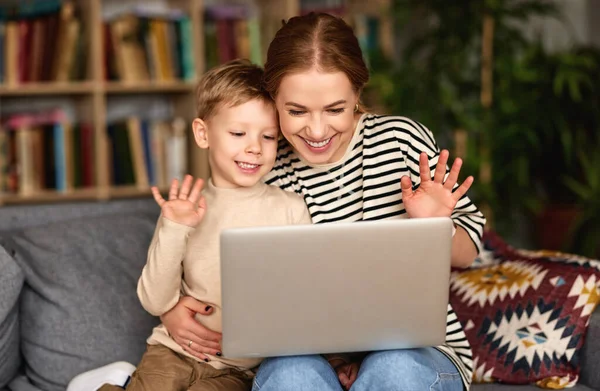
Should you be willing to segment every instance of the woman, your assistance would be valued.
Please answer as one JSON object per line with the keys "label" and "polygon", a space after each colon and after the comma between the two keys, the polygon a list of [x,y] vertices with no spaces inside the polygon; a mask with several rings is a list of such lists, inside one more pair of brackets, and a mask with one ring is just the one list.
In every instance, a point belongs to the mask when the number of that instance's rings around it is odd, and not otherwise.
{"label": "woman", "polygon": [[[265,181],[303,195],[314,223],[420,217],[451,216],[455,224],[452,251],[452,266],[463,267],[469,266],[477,255],[485,219],[465,194],[474,180],[470,176],[459,186],[457,182],[461,164],[458,158],[447,171],[448,151],[439,151],[431,132],[419,123],[403,117],[381,116],[365,113],[360,102],[360,94],[368,80],[368,74],[358,42],[351,29],[343,20],[326,14],[310,14],[292,18],[279,30],[269,48],[265,68],[265,86],[276,102],[283,136],[276,165]],[[472,371],[471,350],[455,314],[449,305],[446,344],[435,348],[374,352],[358,357],[351,355],[309,356],[266,359],[258,370],[253,389],[257,391],[314,390],[461,390],[469,388]],[[161,319],[177,342],[187,351],[203,359],[203,352],[210,352],[211,341],[205,339],[208,331],[192,318],[195,313],[205,314],[205,305],[186,296]]]}

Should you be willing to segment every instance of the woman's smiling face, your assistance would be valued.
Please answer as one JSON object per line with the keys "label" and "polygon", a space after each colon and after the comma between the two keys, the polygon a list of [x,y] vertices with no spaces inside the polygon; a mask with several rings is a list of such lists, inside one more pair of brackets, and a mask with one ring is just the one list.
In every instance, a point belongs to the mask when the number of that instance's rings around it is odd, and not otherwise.
{"label": "woman's smiling face", "polygon": [[345,73],[341,72],[325,73],[313,69],[309,71],[289,74],[283,77],[275,100],[280,122],[281,132],[295,150],[303,159],[312,164],[325,164],[337,162],[343,157],[352,138],[360,114],[355,112],[358,96]]}

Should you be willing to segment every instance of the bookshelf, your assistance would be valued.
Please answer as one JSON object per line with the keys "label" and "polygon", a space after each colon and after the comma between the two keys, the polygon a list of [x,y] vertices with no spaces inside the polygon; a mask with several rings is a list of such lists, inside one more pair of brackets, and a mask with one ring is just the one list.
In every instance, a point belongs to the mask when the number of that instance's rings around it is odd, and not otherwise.
{"label": "bookshelf", "polygon": [[[110,111],[140,99],[157,99],[169,106],[172,117],[184,119],[186,126],[186,171],[197,177],[207,178],[209,173],[206,153],[196,147],[191,136],[191,122],[195,115],[195,86],[199,76],[205,71],[207,64],[205,41],[205,12],[211,6],[232,3],[252,6],[260,21],[262,59],[264,60],[266,45],[283,20],[308,10],[315,1],[297,0],[232,0],[228,2],[219,0],[49,0],[60,4],[61,10],[65,2],[73,4],[79,23],[77,33],[85,54],[80,77],[75,80],[54,81],[44,80],[15,81],[4,76],[0,85],[0,108],[3,118],[7,115],[5,109],[14,106],[18,112],[38,101],[45,102],[47,108],[52,108],[52,102],[60,100],[70,103],[72,122],[87,121],[91,130],[93,181],[82,187],[70,187],[59,190],[46,189],[43,184],[26,191],[20,189],[2,190],[2,172],[0,172],[0,206],[22,203],[41,203],[90,200],[106,200],[114,198],[150,196],[149,185],[129,184],[115,185],[114,167],[110,168],[115,154],[110,134],[113,119]],[[106,24],[112,20],[126,14],[141,4],[153,6],[159,13],[177,10],[189,20],[189,51],[192,67],[185,79],[175,77],[165,81],[155,76],[145,80],[107,80],[107,54],[106,45],[111,36],[106,34]],[[386,8],[389,0],[381,0],[365,2],[357,0],[322,0],[339,8],[341,16],[348,17],[355,13],[365,13],[381,19],[380,32],[380,41],[385,51],[391,52],[391,27],[387,20]],[[6,23],[4,23],[1,49],[6,59]],[[9,134],[3,119],[1,132]],[[0,155],[2,154],[2,140],[0,136]],[[0,8],[4,6],[5,0],[0,0]],[[0,156],[0,169],[2,169],[2,157]]]}

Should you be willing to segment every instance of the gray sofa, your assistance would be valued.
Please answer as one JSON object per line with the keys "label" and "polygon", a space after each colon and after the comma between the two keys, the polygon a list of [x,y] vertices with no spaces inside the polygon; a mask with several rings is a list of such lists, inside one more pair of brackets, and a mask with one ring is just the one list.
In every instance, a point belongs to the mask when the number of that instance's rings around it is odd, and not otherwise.
{"label": "gray sofa", "polygon": [[[137,363],[145,347],[144,341],[158,320],[144,312],[137,299],[135,289],[158,214],[154,201],[148,198],[97,203],[93,202],[50,205],[13,206],[0,208],[0,391],[18,391],[63,390],[69,379],[81,372],[118,360],[124,360]],[[582,368],[580,382],[573,391],[600,390],[600,311],[596,311],[592,318],[581,360]],[[516,391],[539,390],[536,386],[522,386],[490,384],[472,386],[474,391]]]}

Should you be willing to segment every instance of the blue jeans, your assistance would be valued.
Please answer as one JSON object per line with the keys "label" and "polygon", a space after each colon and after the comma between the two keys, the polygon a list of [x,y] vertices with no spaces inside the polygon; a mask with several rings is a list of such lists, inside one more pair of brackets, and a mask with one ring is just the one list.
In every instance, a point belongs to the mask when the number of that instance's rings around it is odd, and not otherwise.
{"label": "blue jeans", "polygon": [[[362,362],[357,378],[350,391],[366,391],[370,390],[385,391],[463,391],[463,385],[459,372],[453,363],[444,355],[435,348],[423,348],[419,349],[384,351],[370,353]],[[342,391],[343,389],[338,380],[337,374],[324,358],[318,355],[298,356],[268,358],[260,366],[253,384],[252,391]]]}

